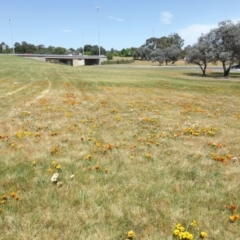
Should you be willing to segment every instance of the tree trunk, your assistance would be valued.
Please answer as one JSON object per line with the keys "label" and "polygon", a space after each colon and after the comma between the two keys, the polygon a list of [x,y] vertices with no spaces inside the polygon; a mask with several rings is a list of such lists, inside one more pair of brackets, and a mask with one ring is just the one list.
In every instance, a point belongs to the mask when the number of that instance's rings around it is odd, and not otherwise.
{"label": "tree trunk", "polygon": [[233,64],[231,61],[228,67],[226,67],[226,63],[224,62],[222,62],[224,73],[223,77],[224,75],[224,77],[228,77],[232,66]]}
{"label": "tree trunk", "polygon": [[224,77],[228,77],[229,76],[230,68],[228,68],[224,70]]}
{"label": "tree trunk", "polygon": [[196,64],[199,65],[199,66],[202,71],[202,76],[206,76],[206,70],[207,66],[205,63],[203,66],[199,63]]}

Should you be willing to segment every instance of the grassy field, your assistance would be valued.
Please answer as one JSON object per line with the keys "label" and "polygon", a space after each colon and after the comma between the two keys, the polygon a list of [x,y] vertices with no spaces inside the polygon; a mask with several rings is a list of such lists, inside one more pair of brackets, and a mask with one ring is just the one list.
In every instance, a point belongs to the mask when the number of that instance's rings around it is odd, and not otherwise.
{"label": "grassy field", "polygon": [[199,239],[203,238],[219,240],[240,240],[239,226],[240,200],[239,184],[240,178],[240,154],[239,150],[240,138],[240,75],[233,72],[228,80],[216,77],[219,73],[210,72],[208,77],[203,78],[200,71],[163,69],[159,68],[143,68],[125,65],[121,67],[113,66],[95,66],[73,67],[40,62],[33,60],[9,56],[0,56],[0,97],[1,101],[0,130],[0,222],[1,231],[0,239],[9,240],[24,239],[60,239],[123,240],[127,239],[148,240]]}

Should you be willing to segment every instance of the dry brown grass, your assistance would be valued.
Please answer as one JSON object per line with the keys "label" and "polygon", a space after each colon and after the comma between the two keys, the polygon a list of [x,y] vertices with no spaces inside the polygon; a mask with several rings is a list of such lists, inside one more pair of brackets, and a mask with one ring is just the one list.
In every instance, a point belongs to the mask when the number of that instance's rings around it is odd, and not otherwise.
{"label": "dry brown grass", "polygon": [[[0,85],[2,89],[0,127],[0,169],[1,195],[7,195],[7,202],[1,205],[2,212],[0,216],[1,232],[0,239],[127,239],[127,231],[134,230],[136,239],[175,239],[172,234],[176,224],[181,222],[198,240],[200,231],[208,232],[209,239],[240,239],[238,221],[230,222],[229,218],[233,213],[229,206],[234,205],[239,206],[240,195],[238,190],[240,158],[239,145],[240,112],[239,103],[240,90],[239,82],[227,81],[218,81],[209,77],[191,76],[185,71],[172,71],[155,69],[100,67],[82,67],[76,68],[44,63],[23,59],[6,57],[0,59],[6,66],[1,70]],[[59,181],[63,184],[61,188],[50,181],[54,172],[59,172]],[[194,229],[188,225],[195,219],[199,227]],[[9,195],[12,191],[19,197],[19,201]],[[239,213],[238,207],[234,213]]]}

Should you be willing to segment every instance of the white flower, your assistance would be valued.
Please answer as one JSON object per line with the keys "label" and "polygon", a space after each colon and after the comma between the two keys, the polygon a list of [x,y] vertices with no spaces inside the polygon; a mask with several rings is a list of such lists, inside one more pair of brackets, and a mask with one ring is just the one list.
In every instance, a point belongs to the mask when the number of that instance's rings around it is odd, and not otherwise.
{"label": "white flower", "polygon": [[53,176],[51,177],[51,181],[54,183],[57,183],[58,181],[59,174],[57,173],[53,174]]}

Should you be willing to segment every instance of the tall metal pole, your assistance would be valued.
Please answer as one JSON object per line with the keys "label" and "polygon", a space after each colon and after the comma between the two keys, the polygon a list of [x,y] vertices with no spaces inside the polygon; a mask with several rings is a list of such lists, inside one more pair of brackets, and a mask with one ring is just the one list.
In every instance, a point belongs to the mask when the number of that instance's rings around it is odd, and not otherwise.
{"label": "tall metal pole", "polygon": [[13,54],[15,54],[14,46],[13,41],[13,37],[11,23],[11,19],[9,19],[9,23],[11,36],[12,42]]}
{"label": "tall metal pole", "polygon": [[84,46],[83,33],[82,34],[82,43],[83,49],[82,53],[84,56]]}
{"label": "tall metal pole", "polygon": [[99,16],[99,11],[100,7],[98,4],[96,7],[98,14],[98,37],[99,51],[99,65],[101,65],[101,58],[100,55],[101,57],[100,46],[100,31]]}

